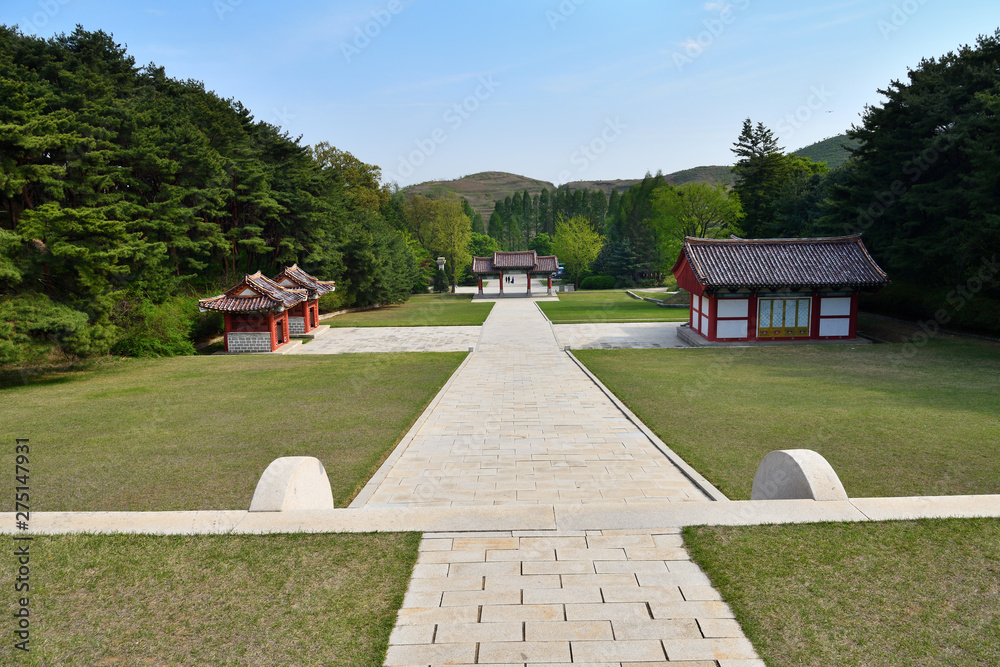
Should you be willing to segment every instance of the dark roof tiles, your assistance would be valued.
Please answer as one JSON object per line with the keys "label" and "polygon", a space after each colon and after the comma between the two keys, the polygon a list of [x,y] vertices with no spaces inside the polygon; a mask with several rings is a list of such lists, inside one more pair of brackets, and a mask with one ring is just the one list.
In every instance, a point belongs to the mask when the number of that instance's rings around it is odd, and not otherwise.
{"label": "dark roof tiles", "polygon": [[685,256],[698,282],[710,288],[809,287],[835,286],[874,287],[890,283],[887,276],[871,257],[858,235],[827,238],[752,239],[709,239],[685,238],[682,253],[674,269],[678,269]]}
{"label": "dark roof tiles", "polygon": [[199,307],[204,310],[212,310],[226,312],[247,312],[278,311],[290,308],[308,299],[308,291],[304,289],[288,289],[265,277],[259,271],[253,275],[245,275],[244,279],[221,295],[200,300]]}
{"label": "dark roof tiles", "polygon": [[310,299],[317,298],[335,290],[335,281],[321,281],[312,276],[301,269],[295,263],[291,266],[286,268],[272,279],[276,283],[280,283],[284,277],[299,287],[308,290]]}
{"label": "dark roof tiles", "polygon": [[535,250],[526,251],[495,252],[492,257],[473,257],[471,272],[478,274],[485,273],[494,273],[504,270],[523,270],[535,273],[550,273],[558,270],[558,261],[556,256],[538,256]]}

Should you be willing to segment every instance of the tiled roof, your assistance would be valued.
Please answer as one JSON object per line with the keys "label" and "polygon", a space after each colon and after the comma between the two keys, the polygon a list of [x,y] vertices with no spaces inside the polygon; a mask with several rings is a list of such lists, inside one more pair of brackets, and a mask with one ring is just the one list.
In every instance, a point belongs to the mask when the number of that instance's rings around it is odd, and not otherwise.
{"label": "tiled roof", "polygon": [[492,257],[474,257],[472,264],[472,273],[494,273],[504,270],[513,269],[544,273],[550,273],[558,270],[558,261],[556,256],[538,256],[536,251],[495,252]]}
{"label": "tiled roof", "polygon": [[727,288],[796,287],[873,287],[889,284],[888,277],[870,256],[859,235],[827,238],[752,239],[711,239],[685,238],[682,253],[674,267],[676,271],[686,256],[697,281],[707,287]]}
{"label": "tiled roof", "polygon": [[335,281],[321,281],[312,276],[301,269],[295,263],[291,266],[287,267],[273,278],[274,283],[280,283],[284,277],[299,287],[308,290],[310,299],[317,298],[335,290]]}
{"label": "tiled roof", "polygon": [[[304,289],[287,289],[265,277],[259,271],[253,275],[245,275],[244,279],[221,295],[198,301],[200,309],[226,312],[260,312],[285,310],[308,299],[308,291]],[[253,294],[244,295],[248,291]]]}

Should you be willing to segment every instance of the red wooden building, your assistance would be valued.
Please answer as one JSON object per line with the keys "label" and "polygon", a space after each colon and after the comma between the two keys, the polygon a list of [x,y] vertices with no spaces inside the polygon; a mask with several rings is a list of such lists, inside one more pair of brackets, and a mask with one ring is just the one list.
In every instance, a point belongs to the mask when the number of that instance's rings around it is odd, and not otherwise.
{"label": "red wooden building", "polygon": [[288,314],[290,331],[292,335],[296,335],[308,333],[318,325],[319,315],[319,298],[324,295],[335,290],[335,281],[321,281],[300,269],[296,263],[285,269],[274,277],[273,281],[279,285],[288,289],[303,289],[307,291],[309,297],[303,302],[290,308]]}
{"label": "red wooden building", "polygon": [[504,293],[504,275],[527,273],[527,294],[531,295],[531,284],[532,274],[548,274],[547,291],[551,294],[552,284],[552,274],[559,270],[557,256],[539,256],[535,250],[525,251],[495,252],[492,257],[473,257],[471,270],[478,278],[478,294],[483,295],[483,276],[495,276],[499,277],[500,295]]}
{"label": "red wooden building", "polygon": [[672,270],[679,287],[690,292],[689,331],[709,341],[754,341],[854,339],[857,333],[858,294],[862,290],[873,290],[889,283],[887,276],[871,257],[858,235],[830,238],[751,239],[710,239],[686,238],[680,255]]}
{"label": "red wooden building", "polygon": [[225,348],[227,352],[273,352],[281,345],[289,341],[291,335],[289,317],[290,310],[305,303],[309,297],[307,289],[288,289],[265,277],[259,271],[252,275],[246,275],[244,279],[221,295],[200,300],[199,307],[202,311],[211,310],[223,312],[225,316]]}

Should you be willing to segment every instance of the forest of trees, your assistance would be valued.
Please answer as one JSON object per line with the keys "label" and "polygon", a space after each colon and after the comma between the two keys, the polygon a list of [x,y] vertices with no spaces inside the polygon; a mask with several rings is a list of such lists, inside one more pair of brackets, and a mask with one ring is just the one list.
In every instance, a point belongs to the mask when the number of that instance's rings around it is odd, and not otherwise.
{"label": "forest of trees", "polygon": [[576,246],[564,235],[586,231],[588,248],[599,238],[597,257],[575,277],[607,275],[623,286],[661,281],[675,260],[684,235],[770,237],[864,234],[867,246],[894,282],[864,306],[910,318],[935,318],[941,325],[1000,333],[1000,273],[995,254],[1000,241],[1000,32],[938,59],[927,59],[881,92],[887,101],[866,110],[861,125],[850,129],[851,158],[836,169],[783,151],[768,128],[747,118],[734,144],[734,187],[693,183],[673,187],[657,172],[623,192],[560,188],[505,197],[486,221],[463,200],[407,195],[382,181],[381,170],[324,141],[308,147],[279,127],[257,120],[239,101],[221,98],[196,81],[173,79],[155,65],[139,66],[109,34],[81,29],[45,41],[0,25],[0,367],[111,353],[137,356],[192,353],[192,342],[218,332],[219,318],[197,313],[196,301],[259,269],[268,275],[293,262],[321,278],[338,281],[326,308],[394,303],[426,290],[437,269],[433,258],[446,256],[448,271],[437,283],[470,281],[470,256],[532,248],[543,254]]}

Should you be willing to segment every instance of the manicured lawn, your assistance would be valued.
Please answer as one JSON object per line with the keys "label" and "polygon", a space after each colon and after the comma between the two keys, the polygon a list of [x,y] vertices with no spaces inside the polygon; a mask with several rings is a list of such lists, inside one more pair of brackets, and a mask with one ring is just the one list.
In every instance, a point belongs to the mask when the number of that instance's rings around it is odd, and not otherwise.
{"label": "manicured lawn", "polygon": [[950,520],[736,527],[688,527],[683,534],[692,554],[732,608],[752,643],[769,666],[954,665],[1000,665],[1000,519],[956,519]]}
{"label": "manicured lawn", "polygon": [[851,497],[1000,493],[1000,345],[956,339],[936,339],[918,347],[899,344],[708,349],[639,350],[582,350],[573,352],[677,453],[732,499],[748,499],[757,465],[770,450],[804,448],[818,451],[833,465]]}
{"label": "manicured lawn", "polygon": [[[38,511],[247,509],[260,474],[275,457],[302,455],[319,457],[329,474],[336,506],[345,506],[369,478],[466,355],[462,353],[409,353],[405,354],[190,357],[154,360],[126,360],[94,370],[51,378],[46,382],[0,390],[0,442],[13,443],[15,438],[30,438],[31,508]],[[13,474],[0,477],[0,494],[12,498]]]}
{"label": "manicured lawn", "polygon": [[587,323],[655,322],[662,321],[688,321],[688,310],[679,308],[664,308],[649,302],[634,299],[625,294],[625,290],[599,290],[563,293],[559,293],[559,301],[542,301],[537,303],[545,314],[554,324]]}
{"label": "manicured lawn", "polygon": [[[18,656],[17,664],[46,665],[213,665],[224,664],[275,665],[312,664],[380,666],[417,554],[419,533],[381,534],[299,534],[252,536],[102,536],[88,535],[37,537],[31,544],[30,653]],[[14,568],[4,567],[0,580],[3,590],[13,591]],[[7,623],[5,654],[14,658],[12,623]],[[12,594],[7,598],[13,619]]]}
{"label": "manicured lawn", "polygon": [[382,307],[374,310],[342,314],[321,322],[332,327],[401,327],[424,326],[479,326],[485,321],[493,306],[491,302],[472,302],[471,295],[465,294],[429,294],[412,296],[406,303]]}

